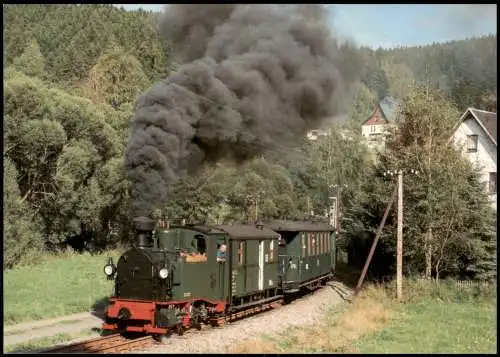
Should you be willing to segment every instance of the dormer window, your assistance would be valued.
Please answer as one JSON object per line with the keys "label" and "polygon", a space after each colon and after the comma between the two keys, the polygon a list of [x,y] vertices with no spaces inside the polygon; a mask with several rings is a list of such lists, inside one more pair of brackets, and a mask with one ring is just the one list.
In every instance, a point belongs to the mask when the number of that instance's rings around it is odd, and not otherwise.
{"label": "dormer window", "polygon": [[468,135],[467,138],[467,151],[468,153],[477,152],[478,140],[478,135]]}

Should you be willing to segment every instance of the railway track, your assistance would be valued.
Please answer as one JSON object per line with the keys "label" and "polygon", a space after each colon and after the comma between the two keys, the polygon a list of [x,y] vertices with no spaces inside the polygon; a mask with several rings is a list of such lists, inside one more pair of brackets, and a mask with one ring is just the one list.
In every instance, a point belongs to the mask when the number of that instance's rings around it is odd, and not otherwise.
{"label": "railway track", "polygon": [[327,285],[331,286],[339,295],[344,301],[351,302],[353,298],[353,294],[352,291],[348,290],[344,285],[337,281],[332,281],[327,284]]}
{"label": "railway track", "polygon": [[[100,337],[80,342],[41,351],[42,353],[116,353],[127,352],[138,349],[145,350],[153,344],[159,343],[152,336],[148,336],[135,338],[128,338],[118,333],[112,335]],[[247,317],[278,308],[284,303],[283,299],[278,299],[268,303],[262,304],[239,311],[230,314],[210,321],[210,325],[214,327],[223,327],[227,323],[234,322]],[[344,287],[341,283],[333,281],[326,285],[335,290],[343,300],[350,301],[352,296],[351,292]],[[199,328],[192,328],[187,330],[182,334],[203,333],[207,331],[200,326]]]}
{"label": "railway track", "polygon": [[150,336],[129,339],[119,334],[112,334],[114,335],[104,336],[80,342],[54,348],[48,349],[41,352],[45,354],[54,353],[58,354],[75,353],[114,353],[127,352],[136,349],[149,347],[153,342],[153,338]]}
{"label": "railway track", "polygon": [[[100,353],[118,353],[131,351],[137,349],[144,349],[156,342],[152,336],[148,336],[129,339],[118,333],[112,335],[100,337],[84,341],[71,344],[48,349],[40,352],[46,354],[87,353],[91,354]],[[284,301],[280,299],[269,303],[253,307],[216,319],[210,321],[212,326],[216,326],[223,327],[226,322],[233,322],[249,316],[253,315],[279,307]],[[196,332],[192,328],[184,333],[189,334]]]}

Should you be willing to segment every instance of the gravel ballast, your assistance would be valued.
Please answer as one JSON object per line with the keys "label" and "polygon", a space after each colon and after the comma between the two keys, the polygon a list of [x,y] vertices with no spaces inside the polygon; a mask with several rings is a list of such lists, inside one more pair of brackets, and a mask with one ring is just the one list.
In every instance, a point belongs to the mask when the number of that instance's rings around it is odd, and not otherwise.
{"label": "gravel ballast", "polygon": [[272,310],[231,323],[226,324],[223,328],[208,328],[201,331],[194,331],[183,336],[174,335],[166,340],[160,345],[155,345],[146,351],[134,351],[134,353],[228,353],[231,347],[246,340],[258,338],[264,334],[268,336],[276,335],[290,327],[312,325],[323,319],[328,310],[336,306],[340,306],[345,301],[332,286],[329,284],[323,288],[309,295],[296,300],[288,305],[284,305],[276,309]]}

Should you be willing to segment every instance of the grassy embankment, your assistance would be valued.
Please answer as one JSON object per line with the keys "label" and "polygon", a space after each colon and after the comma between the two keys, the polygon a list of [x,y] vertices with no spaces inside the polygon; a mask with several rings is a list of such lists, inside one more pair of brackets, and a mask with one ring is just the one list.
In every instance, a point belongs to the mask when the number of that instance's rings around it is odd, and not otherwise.
{"label": "grassy embankment", "polygon": [[18,267],[4,273],[4,325],[9,326],[17,323],[56,317],[88,311],[98,302],[109,296],[112,291],[112,281],[108,281],[104,276],[103,268],[107,261],[107,256],[112,256],[116,265],[120,252],[114,251],[98,255],[83,254],[79,255],[71,253],[45,257],[42,262],[35,265]]}
{"label": "grassy embankment", "polygon": [[406,296],[403,303],[396,303],[392,296],[394,286],[368,286],[354,302],[340,311],[333,309],[319,326],[288,330],[280,336],[264,336],[260,339],[248,341],[234,347],[231,352],[240,353],[390,353],[496,353],[496,287],[463,289],[456,286],[455,282],[443,282],[438,286],[433,282],[424,282],[407,281],[405,285]]}

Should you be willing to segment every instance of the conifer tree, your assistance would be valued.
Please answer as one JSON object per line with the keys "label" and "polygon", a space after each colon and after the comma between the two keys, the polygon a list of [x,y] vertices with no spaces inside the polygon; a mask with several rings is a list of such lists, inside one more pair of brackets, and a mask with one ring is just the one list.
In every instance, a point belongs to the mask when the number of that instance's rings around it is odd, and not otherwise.
{"label": "conifer tree", "polygon": [[40,50],[40,48],[36,39],[32,39],[29,43],[22,55],[14,60],[14,64],[15,68],[23,72],[29,76],[40,77],[44,76],[45,70],[45,60]]}

